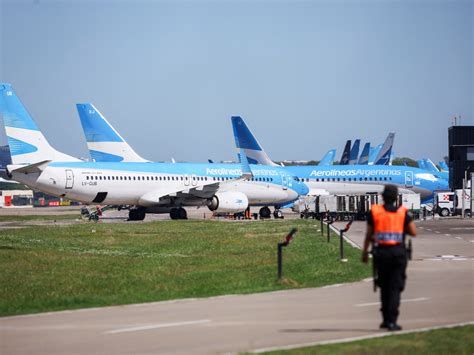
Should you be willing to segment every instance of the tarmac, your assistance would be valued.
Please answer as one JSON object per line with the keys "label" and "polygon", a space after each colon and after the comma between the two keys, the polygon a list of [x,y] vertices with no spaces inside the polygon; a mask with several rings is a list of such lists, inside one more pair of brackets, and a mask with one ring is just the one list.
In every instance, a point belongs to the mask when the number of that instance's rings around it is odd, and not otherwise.
{"label": "tarmac", "polygon": [[[359,282],[315,288],[242,295],[234,295],[197,299],[191,299],[58,312],[0,318],[0,353],[11,354],[188,354],[217,354],[241,352],[257,352],[386,335],[386,331],[379,330],[380,319],[378,293],[374,293],[371,278]],[[403,294],[399,322],[407,331],[474,322],[474,220],[445,219],[416,222],[419,234],[413,241],[414,249],[413,260],[409,262],[407,287]],[[364,239],[365,227],[364,222],[354,222],[346,236],[359,247]],[[334,226],[341,227],[346,223],[337,222]]]}

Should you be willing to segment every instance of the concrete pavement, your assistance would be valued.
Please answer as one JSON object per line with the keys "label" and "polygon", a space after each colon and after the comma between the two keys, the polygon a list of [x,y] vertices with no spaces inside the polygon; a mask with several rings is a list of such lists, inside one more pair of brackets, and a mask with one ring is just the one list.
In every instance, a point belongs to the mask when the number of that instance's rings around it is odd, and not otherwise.
{"label": "concrete pavement", "polygon": [[[197,354],[226,353],[287,346],[295,346],[322,341],[380,334],[378,327],[380,322],[378,296],[372,290],[371,279],[359,282],[312,289],[305,289],[245,295],[237,295],[142,304],[0,318],[0,353],[11,354],[157,354]],[[418,223],[420,235],[414,242],[414,260],[409,263],[407,289],[403,292],[400,322],[406,330],[474,321],[474,239],[473,235],[474,225],[472,221],[447,220]],[[355,222],[347,236],[357,243],[361,242],[365,228],[363,223]]]}

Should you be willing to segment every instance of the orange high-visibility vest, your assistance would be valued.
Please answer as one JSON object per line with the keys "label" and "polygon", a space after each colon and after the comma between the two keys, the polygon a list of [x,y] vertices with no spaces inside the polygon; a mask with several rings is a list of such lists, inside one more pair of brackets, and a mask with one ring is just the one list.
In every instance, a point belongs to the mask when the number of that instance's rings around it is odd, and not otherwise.
{"label": "orange high-visibility vest", "polygon": [[375,244],[382,246],[391,246],[403,243],[404,227],[407,210],[404,206],[399,207],[396,212],[390,212],[386,211],[383,205],[372,205],[372,217],[373,217]]}

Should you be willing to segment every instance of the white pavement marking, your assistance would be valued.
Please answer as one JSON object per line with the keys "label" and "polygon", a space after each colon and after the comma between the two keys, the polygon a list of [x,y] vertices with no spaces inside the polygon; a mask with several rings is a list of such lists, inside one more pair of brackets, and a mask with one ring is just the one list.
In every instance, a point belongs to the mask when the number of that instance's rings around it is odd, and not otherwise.
{"label": "white pavement marking", "polygon": [[435,231],[436,234],[440,234],[440,232],[439,231]]}
{"label": "white pavement marking", "polygon": [[145,330],[174,327],[190,325],[202,324],[211,322],[210,320],[206,319],[204,320],[188,321],[172,323],[166,323],[150,325],[143,326],[139,326],[127,328],[112,330],[104,332],[104,334],[114,334],[128,332],[132,332]]}
{"label": "white pavement marking", "polygon": [[340,283],[342,284],[336,284],[324,286],[320,287],[324,289],[329,288],[333,288],[342,286],[345,284]]}
{"label": "white pavement marking", "polygon": [[450,234],[445,234],[445,236],[450,237],[452,235]]}
{"label": "white pavement marking", "polygon": [[374,334],[363,336],[346,338],[312,342],[289,345],[285,346],[264,348],[257,349],[248,351],[254,353],[260,353],[281,350],[288,350],[307,347],[321,345],[325,345],[351,342],[368,339],[399,335],[406,334],[423,332],[440,329],[445,329],[459,327],[474,324],[474,321],[468,322],[453,324],[409,330],[393,332],[386,332]]}
{"label": "white pavement marking", "polygon": [[427,229],[425,230],[431,232],[433,230],[429,229]]}
{"label": "white pavement marking", "polygon": [[462,238],[460,237],[456,237],[454,238],[462,240]]}
{"label": "white pavement marking", "polygon": [[[413,302],[426,301],[430,299],[425,297],[419,297],[421,298],[417,298],[411,299],[401,300],[402,303]],[[373,306],[380,305],[380,302],[373,302],[371,303],[367,303],[357,304],[353,305],[356,307],[360,307]]]}

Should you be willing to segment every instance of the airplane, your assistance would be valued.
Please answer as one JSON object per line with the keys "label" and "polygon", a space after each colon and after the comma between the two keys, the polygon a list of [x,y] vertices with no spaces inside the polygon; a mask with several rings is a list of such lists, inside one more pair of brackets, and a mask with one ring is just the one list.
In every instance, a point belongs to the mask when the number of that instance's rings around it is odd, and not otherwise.
{"label": "airplane", "polygon": [[7,175],[17,181],[23,183],[34,189],[56,196],[88,204],[130,205],[129,220],[144,220],[146,213],[170,213],[171,219],[187,219],[187,214],[183,206],[206,206],[212,211],[233,213],[245,211],[249,205],[264,206],[260,212],[270,214],[269,205],[276,207],[295,200],[299,195],[308,193],[308,187],[281,167],[251,166],[246,159],[245,152],[241,151],[243,158],[241,164],[174,163],[128,162],[85,162],[56,150],[50,145],[9,84],[3,83],[0,87],[0,111],[3,115],[5,130],[11,151],[12,164],[7,166]]}
{"label": "airplane", "polygon": [[[357,194],[380,193],[384,190],[384,185],[390,183],[398,186],[400,193],[419,193],[421,197],[422,202],[427,203],[432,202],[434,190],[444,190],[448,188],[447,180],[439,179],[427,171],[415,168],[402,166],[379,166],[357,165],[347,166],[335,165],[333,166],[291,166],[285,167],[290,173],[296,175],[300,180],[305,182],[310,189],[308,195],[347,194]],[[241,117],[232,117],[233,124],[239,122],[242,125],[246,124]],[[248,128],[240,131],[252,133]],[[237,135],[236,139],[242,138]]]}
{"label": "airplane", "polygon": [[320,161],[318,165],[319,166],[327,166],[332,165],[335,157],[336,151],[336,149],[332,149],[328,151]]}
{"label": "airplane", "polygon": [[360,139],[356,139],[350,151],[349,161],[348,165],[353,165],[357,163],[359,153]]}
{"label": "airplane", "polygon": [[351,140],[347,140],[347,141],[340,160],[339,165],[349,165],[351,146]]}
{"label": "airplane", "polygon": [[[93,148],[95,156],[100,160],[103,156],[107,160],[109,156],[121,158],[128,157],[126,162],[135,162],[135,158],[139,163],[143,159],[139,155],[137,159],[134,156],[135,152],[97,109],[96,107],[89,103],[85,104],[77,104],[76,106],[79,114],[86,138],[89,149]],[[275,205],[275,216],[281,216],[279,210],[280,204],[269,204],[263,206],[259,212],[263,218],[267,218],[271,215],[268,205]],[[110,139],[106,143],[104,137],[113,137],[118,136],[121,140],[119,145],[111,145]],[[254,152],[245,148],[251,144],[244,142],[238,152],[244,151],[238,155],[240,162],[240,155],[247,151]],[[250,143],[258,149],[257,141]],[[260,158],[266,159],[264,155],[260,154]],[[281,167],[272,162],[274,167]],[[255,205],[249,202],[250,207]],[[252,160],[246,156],[247,161]],[[214,162],[210,162],[214,167]],[[257,206],[262,206],[260,202]],[[172,163],[175,163],[174,158]],[[104,144],[101,146],[98,144]]]}
{"label": "airplane", "polygon": [[364,146],[361,155],[357,164],[360,165],[368,165],[370,148],[370,144],[368,141]]}

